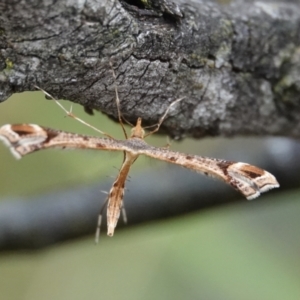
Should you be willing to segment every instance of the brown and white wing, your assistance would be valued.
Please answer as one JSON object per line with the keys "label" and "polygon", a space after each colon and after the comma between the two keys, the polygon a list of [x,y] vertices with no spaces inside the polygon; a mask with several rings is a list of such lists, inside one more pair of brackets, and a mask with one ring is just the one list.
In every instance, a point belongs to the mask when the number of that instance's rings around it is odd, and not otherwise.
{"label": "brown and white wing", "polygon": [[120,214],[122,208],[123,202],[125,183],[131,166],[137,158],[138,156],[126,151],[124,161],[117,177],[110,190],[108,195],[107,214],[107,236],[113,236],[115,228],[117,224]]}
{"label": "brown and white wing", "polygon": [[0,127],[0,138],[9,149],[14,156],[18,159],[25,155],[39,150],[51,148],[74,149],[74,148],[119,151],[123,151],[122,146],[122,141],[119,141],[107,138],[95,137],[71,133],[52,129],[33,124],[24,124],[12,125],[8,124]]}
{"label": "brown and white wing", "polygon": [[189,155],[173,151],[166,149],[153,147],[149,146],[149,148],[140,149],[139,154],[143,154],[153,158],[165,161],[182,166],[186,168],[200,172],[206,175],[221,179],[226,182],[239,191],[249,200],[251,200],[257,197],[262,193],[274,188],[280,187],[275,177],[268,172],[255,166],[246,163],[229,161],[193,155]]}

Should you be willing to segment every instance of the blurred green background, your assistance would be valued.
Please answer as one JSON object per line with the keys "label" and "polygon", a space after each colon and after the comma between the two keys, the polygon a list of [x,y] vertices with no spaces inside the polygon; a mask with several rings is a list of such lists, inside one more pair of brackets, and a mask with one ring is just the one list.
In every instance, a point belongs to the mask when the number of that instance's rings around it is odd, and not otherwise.
{"label": "blurred green background", "polygon": [[[300,299],[300,261],[299,257],[300,243],[300,191],[283,192],[277,189],[275,192],[265,194],[254,202],[241,201],[234,204],[202,211],[170,220],[157,222],[121,230],[112,239],[102,235],[100,244],[95,248],[92,236],[71,242],[67,242],[38,251],[28,252],[6,252],[0,254],[0,285],[1,299],[28,299],[32,300],[49,299],[194,299],[220,299],[225,300],[240,299]],[[122,154],[87,151],[59,151],[51,150],[38,152],[19,161],[14,159],[6,148],[0,144],[0,200],[7,196],[27,196],[42,193],[48,190],[60,189],[64,185],[81,185],[116,174],[114,166],[120,167]],[[44,100],[42,92],[16,94],[0,106],[0,124],[11,123],[34,123],[55,128],[81,133],[94,134],[91,130],[72,120],[64,117],[64,113],[51,101]],[[224,146],[224,140],[217,139],[212,141],[206,140],[204,142],[187,140],[172,145],[173,149],[191,153],[209,155],[211,148]],[[74,107],[74,112],[88,122],[117,137],[122,138],[121,127],[97,112],[94,118],[84,114],[81,107]],[[139,159],[133,169],[131,177],[133,181],[135,171],[152,165],[149,160]],[[155,145],[166,145],[166,138],[160,136],[146,141]],[[225,147],[234,146],[232,141],[225,141]]]}

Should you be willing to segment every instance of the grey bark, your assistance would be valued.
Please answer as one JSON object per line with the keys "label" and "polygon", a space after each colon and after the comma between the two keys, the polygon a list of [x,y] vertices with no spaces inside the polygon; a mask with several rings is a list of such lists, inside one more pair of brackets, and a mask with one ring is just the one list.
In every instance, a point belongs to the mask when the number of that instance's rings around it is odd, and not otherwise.
{"label": "grey bark", "polygon": [[299,33],[300,7],[297,1],[282,2],[260,1],[230,1],[226,4],[208,1],[177,0],[176,5],[168,0],[135,1],[93,0],[53,0],[19,1],[1,0],[0,5],[0,101],[6,100],[12,93],[33,90],[35,84],[57,97],[80,103],[89,110],[96,109],[116,118],[117,114],[114,98],[114,82],[108,61],[113,63],[116,71],[122,114],[133,123],[141,116],[146,124],[155,124],[171,101],[185,95],[184,100],[174,108],[164,126],[165,131],[177,138],[189,135],[200,137],[207,135],[234,135],[238,134],[300,136],[299,98],[300,42]]}

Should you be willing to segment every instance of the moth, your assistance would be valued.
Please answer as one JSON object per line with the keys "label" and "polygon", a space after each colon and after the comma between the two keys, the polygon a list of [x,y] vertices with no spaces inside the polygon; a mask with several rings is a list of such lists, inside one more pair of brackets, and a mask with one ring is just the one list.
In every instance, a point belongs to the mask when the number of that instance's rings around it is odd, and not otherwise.
{"label": "moth", "polygon": [[124,193],[125,182],[131,166],[140,155],[145,155],[150,157],[156,159],[179,165],[184,167],[222,180],[229,184],[244,195],[249,201],[257,197],[262,193],[279,186],[275,177],[267,171],[246,163],[229,161],[219,159],[187,154],[174,151],[164,148],[160,148],[149,145],[144,141],[144,131],[141,125],[142,119],[138,118],[136,125],[131,132],[131,136],[125,140],[121,140],[76,134],[44,127],[34,124],[5,125],[0,128],[0,138],[9,149],[14,156],[18,159],[25,155],[39,150],[51,148],[59,148],[63,149],[70,148],[103,150],[114,151],[125,151],[125,158],[119,173],[109,193],[107,208],[107,223],[108,229],[107,234],[112,237],[120,215]]}
{"label": "moth", "polygon": [[[255,166],[246,163],[230,161],[177,152],[166,148],[155,147],[146,143],[144,138],[158,131],[167,114],[171,107],[183,99],[178,99],[171,103],[159,121],[154,130],[146,134],[142,126],[142,119],[138,118],[135,126],[131,130],[131,135],[128,137],[122,121],[118,95],[116,87],[116,98],[119,120],[124,132],[126,139],[122,140],[116,139],[105,133],[99,130],[98,131],[107,137],[99,137],[83,135],[49,128],[34,124],[9,124],[5,125],[0,128],[0,138],[9,149],[15,158],[18,159],[28,154],[41,150],[50,148],[73,149],[91,149],[96,150],[119,151],[124,152],[124,159],[118,175],[111,188],[108,194],[107,209],[107,236],[113,236],[123,205],[124,190],[126,179],[132,165],[140,155],[144,155],[156,159],[181,166],[203,174],[217,178],[232,186],[249,200],[256,198],[262,193],[274,188],[279,187],[279,184],[274,176],[268,172]],[[101,219],[99,216],[96,238],[97,242],[99,236]],[[68,115],[76,119],[77,117],[63,107]],[[85,122],[79,119],[80,122],[85,123]],[[43,92],[49,96],[47,92]]]}

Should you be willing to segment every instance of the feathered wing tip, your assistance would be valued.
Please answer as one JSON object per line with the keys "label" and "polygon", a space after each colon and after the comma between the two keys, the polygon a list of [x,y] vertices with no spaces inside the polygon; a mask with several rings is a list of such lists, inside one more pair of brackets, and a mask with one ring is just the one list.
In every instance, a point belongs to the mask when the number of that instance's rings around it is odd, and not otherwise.
{"label": "feathered wing tip", "polygon": [[48,138],[47,132],[40,126],[33,124],[18,124],[14,125],[6,124],[0,128],[0,140],[4,142],[4,143],[9,149],[15,158],[19,159],[23,156],[37,150],[41,148],[41,144]]}
{"label": "feathered wing tip", "polygon": [[242,193],[248,200],[252,200],[258,197],[262,193],[269,191],[271,189],[279,187],[279,184],[274,176],[270,173],[266,171],[255,166],[240,162],[236,162],[228,166],[227,170],[228,174],[231,179],[230,184]]}

